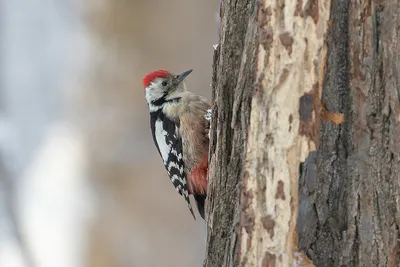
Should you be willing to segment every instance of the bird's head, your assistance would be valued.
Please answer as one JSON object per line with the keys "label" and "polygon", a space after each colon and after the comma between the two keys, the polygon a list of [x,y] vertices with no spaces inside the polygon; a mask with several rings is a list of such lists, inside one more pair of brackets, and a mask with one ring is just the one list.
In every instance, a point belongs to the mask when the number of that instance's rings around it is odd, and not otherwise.
{"label": "bird's head", "polygon": [[179,94],[179,92],[182,92],[186,90],[184,80],[192,71],[192,69],[189,70],[176,75],[166,70],[158,70],[150,73],[146,75],[143,79],[143,85],[145,89],[145,93],[146,99],[149,105],[156,105],[160,106],[167,101],[171,100]]}

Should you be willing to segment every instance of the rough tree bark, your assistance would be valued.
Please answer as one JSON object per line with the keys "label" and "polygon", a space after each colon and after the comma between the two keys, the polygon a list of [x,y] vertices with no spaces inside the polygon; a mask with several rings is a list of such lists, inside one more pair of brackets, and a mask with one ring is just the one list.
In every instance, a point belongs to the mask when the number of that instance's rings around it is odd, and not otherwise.
{"label": "rough tree bark", "polygon": [[398,15],[400,11],[400,3],[396,0],[389,1],[333,1],[331,12],[331,28],[327,40],[329,48],[328,65],[322,97],[328,108],[345,114],[345,122],[337,128],[328,123],[321,123],[320,144],[317,157],[317,180],[313,211],[309,210],[309,220],[299,232],[302,238],[301,246],[311,257],[317,266],[399,266],[400,262],[400,130],[400,83],[400,68],[398,64],[400,57],[399,35],[400,19]]}
{"label": "rough tree bark", "polygon": [[206,207],[209,215],[207,219],[207,244],[205,266],[238,266],[239,232],[239,185],[245,153],[245,146],[249,122],[251,99],[254,81],[256,44],[254,41],[256,37],[255,0],[238,0],[236,1],[222,1],[220,9],[221,19],[220,44],[214,54],[213,93],[213,117],[211,125],[212,131],[210,138],[210,167],[208,191],[208,201]]}
{"label": "rough tree bark", "polygon": [[221,4],[221,43],[214,56],[214,99],[210,157],[210,174],[207,229],[207,255],[204,266],[291,266],[295,263],[302,266],[400,266],[400,67],[396,65],[400,58],[399,36],[400,22],[400,5],[397,0],[386,1],[308,0],[289,1],[279,0],[224,0]]}

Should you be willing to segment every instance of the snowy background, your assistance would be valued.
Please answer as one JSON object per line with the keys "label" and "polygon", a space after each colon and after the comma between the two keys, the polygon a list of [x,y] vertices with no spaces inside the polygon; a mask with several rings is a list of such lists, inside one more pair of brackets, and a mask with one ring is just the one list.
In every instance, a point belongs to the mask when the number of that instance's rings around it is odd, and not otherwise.
{"label": "snowy background", "polygon": [[193,221],[183,198],[178,195],[169,182],[151,138],[141,79],[148,72],[162,68],[177,72],[193,68],[194,72],[187,78],[190,89],[211,99],[211,69],[213,49],[212,45],[216,43],[217,29],[216,17],[219,1],[155,0],[0,0],[0,267],[92,267],[201,266],[204,252],[204,226],[201,220]]}

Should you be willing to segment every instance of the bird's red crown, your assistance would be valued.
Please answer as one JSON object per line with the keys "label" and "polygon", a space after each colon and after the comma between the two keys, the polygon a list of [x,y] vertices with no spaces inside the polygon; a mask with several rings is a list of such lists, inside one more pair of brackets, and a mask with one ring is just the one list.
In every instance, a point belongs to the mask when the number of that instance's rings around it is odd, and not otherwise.
{"label": "bird's red crown", "polygon": [[144,88],[148,87],[152,81],[153,82],[156,78],[165,78],[169,72],[170,71],[164,70],[159,70],[152,72],[146,75],[143,79],[143,84]]}

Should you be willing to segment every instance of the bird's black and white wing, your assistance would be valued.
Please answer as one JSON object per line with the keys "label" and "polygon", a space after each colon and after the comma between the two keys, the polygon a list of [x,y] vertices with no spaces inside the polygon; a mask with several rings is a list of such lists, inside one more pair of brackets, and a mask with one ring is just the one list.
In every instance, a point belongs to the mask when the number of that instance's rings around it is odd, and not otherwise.
{"label": "bird's black and white wing", "polygon": [[184,170],[183,152],[182,145],[182,139],[179,133],[179,121],[173,121],[164,116],[162,112],[157,113],[159,114],[152,114],[151,119],[151,124],[154,142],[162,158],[165,167],[172,183],[180,195],[183,195],[188,205],[188,207],[194,218],[195,216],[190,202],[187,179]]}

